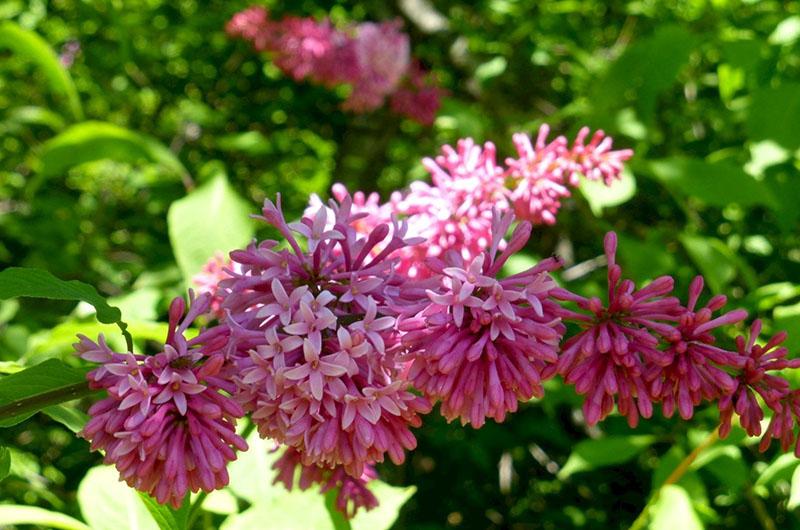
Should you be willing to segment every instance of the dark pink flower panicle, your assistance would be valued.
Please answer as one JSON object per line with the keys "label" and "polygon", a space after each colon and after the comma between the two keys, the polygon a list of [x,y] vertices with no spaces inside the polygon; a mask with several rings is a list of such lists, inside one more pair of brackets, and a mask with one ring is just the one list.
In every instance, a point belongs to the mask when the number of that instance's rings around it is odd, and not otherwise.
{"label": "dark pink flower panicle", "polygon": [[740,419],[740,423],[749,436],[759,436],[762,430],[761,425],[764,415],[762,408],[756,396],[760,396],[768,408],[774,411],[782,409],[781,402],[789,397],[791,392],[789,382],[781,376],[768,373],[781,370],[800,367],[800,359],[787,359],[788,350],[781,345],[787,338],[786,332],[779,332],[763,345],[755,344],[763,326],[759,319],[751,325],[749,339],[742,336],[737,337],[736,342],[738,353],[744,360],[743,366],[734,380],[735,388],[732,392],[722,396],[718,402],[721,418],[720,435],[723,439],[730,433],[732,416],[734,411]]}
{"label": "dark pink flower panicle", "polygon": [[502,279],[497,276],[504,262],[524,245],[530,235],[530,225],[524,222],[518,226],[504,252],[497,254],[502,237],[511,225],[513,216],[510,212],[502,216],[496,213],[491,226],[493,235],[489,250],[466,261],[453,251],[445,256],[446,263],[433,267],[440,272],[432,289],[426,290],[431,303],[415,316],[402,321],[401,328],[407,332],[403,339],[412,362],[409,374],[416,388],[435,401],[441,401],[441,414],[449,420],[460,419],[461,423],[480,428],[488,417],[502,422],[508,413],[516,410],[519,402],[543,395],[542,383],[546,367],[557,362],[558,345],[564,330],[559,318],[556,303],[550,299],[550,292],[555,286],[548,273],[561,264],[551,258],[524,272]]}
{"label": "dark pink flower panicle", "polygon": [[623,279],[621,267],[616,263],[617,238],[615,233],[609,232],[605,237],[604,245],[608,266],[608,306],[596,298],[585,298],[561,288],[552,291],[555,298],[577,304],[581,312],[564,309],[562,315],[564,319],[578,324],[583,330],[566,341],[556,368],[567,384],[573,384],[578,393],[587,397],[582,408],[586,422],[592,426],[606,417],[613,409],[615,402],[621,414],[625,416],[631,426],[636,426],[640,416],[648,418],[652,415],[652,401],[644,375],[647,366],[668,364],[670,358],[658,349],[659,342],[666,338],[677,338],[677,333],[672,326],[680,312],[679,300],[670,296],[674,282],[671,277],[660,277],[638,291],[631,280]]}
{"label": "dark pink flower panicle", "polygon": [[664,352],[669,358],[668,362],[649,366],[645,377],[649,381],[653,399],[660,402],[665,416],[671,417],[677,407],[681,418],[686,420],[692,417],[694,408],[704,400],[715,400],[735,391],[737,386],[735,380],[724,368],[741,369],[745,360],[735,353],[715,346],[716,339],[711,331],[722,326],[739,323],[747,317],[746,310],[732,310],[713,319],[713,313],[721,309],[728,299],[722,295],[713,296],[703,308],[696,309],[697,302],[703,289],[704,281],[699,275],[691,283],[687,307],[682,308],[680,318],[675,329],[678,333],[667,339],[668,345]]}
{"label": "dark pink flower panicle", "polygon": [[402,350],[395,321],[405,305],[414,304],[419,295],[409,291],[405,279],[396,272],[398,261],[389,256],[415,241],[407,239],[405,223],[379,224],[367,235],[360,234],[353,226],[366,214],[354,214],[351,197],[345,196],[341,202],[333,201],[297,223],[286,223],[278,203],[265,202],[263,219],[277,228],[289,245],[280,249],[275,241],[267,241],[230,254],[242,271],[223,283],[229,294],[223,304],[231,331],[230,351],[240,369],[235,396],[251,413],[261,435],[287,445],[300,453],[303,465],[343,469],[351,476],[360,478],[366,466],[382,461],[387,454],[396,464],[404,460],[404,452],[417,444],[409,428],[420,425],[419,415],[429,411],[430,403],[410,392],[396,355]]}
{"label": "dark pink flower panicle", "polygon": [[153,356],[112,352],[101,335],[96,343],[81,335],[75,351],[84,359],[101,365],[87,375],[91,387],[106,389],[108,396],[92,406],[89,411],[91,418],[80,434],[91,442],[92,450],[104,450],[106,463],[115,465],[121,477],[131,486],[177,508],[181,505],[187,492],[210,491],[224,487],[228,482],[227,463],[236,459],[236,450],[246,450],[247,444],[235,431],[236,420],[244,415],[243,409],[225,393],[231,391],[229,367],[219,349],[225,342],[227,329],[220,327],[212,328],[187,341],[184,334],[194,319],[208,310],[209,295],[192,299],[188,312],[184,317],[184,301],[178,297],[170,306],[170,331],[163,351]]}

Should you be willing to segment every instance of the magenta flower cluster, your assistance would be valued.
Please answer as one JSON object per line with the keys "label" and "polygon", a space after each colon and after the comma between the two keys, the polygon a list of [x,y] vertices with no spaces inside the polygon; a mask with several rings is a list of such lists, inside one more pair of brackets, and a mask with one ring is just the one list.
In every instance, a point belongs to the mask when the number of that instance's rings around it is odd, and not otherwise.
{"label": "magenta flower cluster", "polygon": [[399,21],[377,23],[365,22],[338,29],[328,20],[318,21],[312,18],[289,16],[276,20],[271,19],[268,11],[263,6],[253,6],[234,15],[225,28],[230,37],[241,38],[251,43],[256,51],[269,53],[277,67],[297,81],[305,80],[331,88],[341,85],[350,86],[350,94],[341,106],[344,110],[360,113],[370,112],[383,106],[388,98],[391,110],[425,125],[431,125],[436,117],[444,91],[436,85],[434,78],[411,57],[409,36],[403,32]]}
{"label": "magenta flower cluster", "polygon": [[[723,338],[748,317],[743,310],[725,310],[726,298],[717,294],[702,304],[703,278],[692,281],[685,300],[674,295],[674,279],[666,275],[638,288],[617,263],[617,236],[611,231],[603,241],[608,265],[606,300],[574,293],[556,282],[560,259],[548,258],[524,271],[505,276],[503,265],[526,245],[535,223],[550,222],[541,208],[549,194],[515,203],[525,190],[553,190],[535,181],[575,186],[580,174],[611,184],[631,152],[610,150],[611,140],[597,132],[587,144],[588,128],[581,131],[571,148],[563,138],[545,144],[546,126],[534,145],[526,136],[515,136],[520,156],[497,165],[494,146],[465,140],[425,163],[434,184],[416,183],[383,205],[376,194],[353,193],[337,184],[327,205],[317,198],[298,222],[286,222],[280,201],[265,200],[260,218],[280,234],[281,240],[256,241],[230,253],[230,262],[216,257],[196,279],[205,292],[186,305],[177,298],[169,309],[169,333],[162,351],[154,355],[112,352],[101,337],[96,343],[83,336],[75,346],[81,358],[100,364],[88,377],[92,387],[105,389],[108,395],[89,410],[92,417],[82,433],[130,485],[176,507],[189,491],[209,491],[227,484],[225,465],[247,446],[234,427],[246,413],[260,434],[283,446],[275,480],[286,485],[336,491],[336,506],[349,517],[378,503],[369,488],[377,464],[388,459],[398,465],[417,444],[413,431],[437,403],[443,417],[479,428],[489,419],[500,422],[527,400],[544,397],[544,381],[559,376],[584,397],[583,417],[592,426],[616,410],[633,426],[660,407],[664,416],[690,419],[697,407],[709,402],[719,407],[721,436],[729,434],[735,417],[749,435],[762,435],[762,451],[775,439],[800,457],[800,391],[792,389],[780,370],[800,367],[800,359],[789,359],[783,332],[759,344],[760,320],[728,347]],[[200,318],[211,325],[187,340],[189,325]],[[761,425],[767,411],[773,416],[764,432]]]}
{"label": "magenta flower cluster", "polygon": [[[375,192],[368,196],[361,192],[353,194],[353,208],[364,215],[355,229],[366,235],[379,224],[389,222],[394,215],[407,219],[409,235],[424,239],[423,243],[401,249],[395,255],[400,258],[399,271],[415,278],[428,275],[430,270],[426,263],[426,258],[442,258],[447,251],[453,249],[460,253],[462,260],[472,260],[490,245],[492,237],[492,210],[497,207],[503,210],[512,209],[519,220],[528,221],[535,225],[555,223],[562,200],[571,195],[570,189],[580,185],[580,174],[591,180],[601,181],[610,186],[619,179],[624,163],[634,154],[630,149],[612,150],[612,139],[600,131],[594,132],[589,143],[584,143],[590,132],[588,127],[582,127],[571,146],[563,135],[547,143],[550,127],[546,123],[540,127],[534,147],[528,135],[521,133],[512,136],[518,151],[518,158],[507,158],[504,166],[498,163],[495,145],[488,141],[482,147],[469,138],[459,140],[455,148],[445,144],[439,156],[424,159],[423,164],[431,178],[431,184],[414,180],[406,192],[395,192],[385,204]],[[343,184],[335,184],[331,193],[338,201],[350,195]],[[307,216],[323,203],[313,195]]]}

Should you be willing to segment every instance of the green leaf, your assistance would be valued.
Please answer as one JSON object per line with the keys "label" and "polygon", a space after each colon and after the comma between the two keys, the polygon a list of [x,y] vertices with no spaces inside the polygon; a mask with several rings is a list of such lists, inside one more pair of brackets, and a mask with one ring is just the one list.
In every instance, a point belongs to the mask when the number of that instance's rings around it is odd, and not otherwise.
{"label": "green leaf", "polygon": [[66,515],[41,508],[29,506],[13,505],[5,505],[0,505],[0,527],[16,525],[35,525],[43,527],[67,530],[94,530],[80,521]]}
{"label": "green leaf", "polygon": [[633,435],[629,436],[611,436],[579,442],[574,448],[567,461],[557,476],[562,480],[577,472],[590,470],[602,467],[620,464],[628,461],[635,457],[655,441],[655,437],[650,435]]}
{"label": "green leaf", "polygon": [[729,162],[720,161],[712,163],[697,159],[677,157],[651,161],[648,166],[650,173],[666,187],[680,195],[694,197],[711,206],[724,207],[734,202],[746,207],[755,205],[770,206],[774,205],[775,201],[768,189],[748,174],[740,167]]}
{"label": "green leaf", "polygon": [[8,448],[0,446],[0,482],[10,473],[11,463],[11,454]]}
{"label": "green leaf", "polygon": [[259,156],[269,154],[273,152],[273,148],[268,139],[261,133],[257,131],[249,131],[245,132],[227,135],[217,138],[217,147],[223,151],[241,152],[249,156]]}
{"label": "green leaf", "polygon": [[85,378],[86,372],[69,366],[58,360],[52,359],[0,379],[0,427],[7,427],[18,423],[26,419],[43,408],[89,395],[95,391],[89,389]]}
{"label": "green leaf", "polygon": [[765,88],[758,90],[753,94],[751,104],[748,112],[747,129],[749,138],[754,141],[765,140],[772,140],[792,152],[800,146],[800,84],[794,83],[785,83],[775,88]]}
{"label": "green leaf", "polygon": [[97,321],[108,324],[116,324],[126,338],[130,349],[132,340],[129,334],[126,330],[127,326],[121,319],[121,312],[118,308],[110,306],[93,286],[74,280],[65,281],[54,276],[46,270],[28,268],[10,267],[0,272],[0,299],[5,299],[19,297],[29,297],[64,300],[84,301],[95,307]]}
{"label": "green leaf", "polygon": [[83,120],[83,112],[78,94],[69,72],[61,65],[57,55],[47,42],[34,32],[23,28],[10,21],[0,22],[0,48],[10,49],[14,53],[36,65],[45,77],[50,89],[57,95],[66,99],[71,114],[77,120]]}
{"label": "green leaf", "polygon": [[662,25],[650,36],[640,39],[629,46],[624,52],[608,69],[604,77],[595,84],[591,99],[593,105],[599,112],[608,111],[632,103],[636,106],[638,116],[647,124],[651,124],[654,117],[659,94],[678,83],[678,75],[688,63],[691,53],[696,47],[697,38],[685,29],[676,25]]}
{"label": "green leaf", "polygon": [[680,240],[689,255],[703,275],[709,286],[714,293],[722,293],[725,288],[736,276],[737,262],[730,248],[723,242],[715,238],[709,238],[685,234],[681,234]]}
{"label": "green leaf", "polygon": [[504,73],[507,67],[507,60],[501,56],[497,56],[479,65],[475,70],[475,78],[483,83],[501,75]]}
{"label": "green leaf", "polygon": [[199,272],[204,264],[218,252],[225,252],[247,245],[254,234],[254,227],[249,215],[251,208],[230,186],[224,173],[218,173],[212,180],[183,198],[172,203],[168,213],[168,221],[169,235],[174,255],[186,281]]}
{"label": "green leaf", "polygon": [[591,181],[582,177],[579,190],[589,204],[591,210],[596,217],[602,216],[603,209],[617,206],[626,202],[632,198],[636,191],[636,181],[632,173],[626,167],[621,174],[621,180],[614,181],[611,186],[606,186],[603,182],[595,181]]}
{"label": "green leaf", "polygon": [[653,530],[672,530],[676,529],[687,530],[701,530],[705,528],[693,508],[691,499],[684,488],[676,485],[667,485],[660,490],[659,496],[651,511],[651,520],[649,528]]}
{"label": "green leaf", "polygon": [[180,508],[176,510],[168,506],[160,504],[152,497],[146,494],[139,492],[139,497],[161,530],[184,530],[187,528],[188,518],[191,506],[189,499],[191,495],[187,494]]}
{"label": "green leaf", "polygon": [[755,483],[756,486],[770,486],[781,480],[789,480],[793,472],[798,466],[800,462],[792,453],[778,455],[761,473]]}
{"label": "green leaf", "polygon": [[375,480],[369,483],[368,487],[379,501],[379,505],[371,511],[362,511],[350,522],[354,530],[389,530],[394,524],[398,517],[402,506],[416,493],[416,486],[402,487],[392,486],[381,481]]}
{"label": "green leaf", "polygon": [[111,466],[99,466],[90,469],[79,485],[77,497],[80,508],[84,518],[93,530],[118,530],[123,528],[133,530],[159,530],[159,527],[142,501],[136,491],[119,481],[119,473]]}
{"label": "green leaf", "polygon": [[155,139],[111,123],[95,121],[87,121],[72,126],[44,144],[39,156],[40,165],[39,172],[43,178],[62,175],[70,168],[83,163],[97,160],[108,159],[133,163],[144,161],[158,164],[174,175],[184,175],[188,173],[184,166],[172,152]]}
{"label": "green leaf", "polygon": [[89,420],[89,416],[84,412],[80,410],[62,405],[54,405],[49,407],[44,408],[41,412],[70,429],[74,433],[79,432]]}
{"label": "green leaf", "polygon": [[792,476],[791,483],[790,496],[787,505],[787,510],[793,510],[799,506],[800,506],[800,467],[796,467]]}
{"label": "green leaf", "polygon": [[743,463],[741,451],[738,447],[726,444],[714,446],[701,453],[692,465],[692,469],[698,469],[703,468],[709,471],[719,482],[727,487],[730,493],[740,492],[748,481],[749,475],[749,468]]}

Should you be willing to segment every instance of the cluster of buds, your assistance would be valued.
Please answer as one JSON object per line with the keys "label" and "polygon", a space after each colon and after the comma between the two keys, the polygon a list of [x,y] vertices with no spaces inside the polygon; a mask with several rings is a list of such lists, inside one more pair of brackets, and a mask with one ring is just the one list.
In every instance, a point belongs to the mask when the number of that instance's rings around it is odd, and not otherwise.
{"label": "cluster of buds", "polygon": [[[87,376],[92,387],[105,389],[109,395],[89,409],[92,417],[82,433],[131,486],[177,506],[188,491],[216,489],[227,484],[226,466],[246,444],[235,432],[235,421],[248,413],[259,434],[283,446],[283,455],[276,461],[277,482],[305,489],[317,484],[321,491],[337,490],[336,506],[348,517],[378,504],[368,485],[386,457],[398,465],[417,444],[412,432],[437,403],[444,418],[480,429],[488,418],[500,422],[529,399],[544,397],[543,381],[558,375],[584,397],[583,415],[587,424],[594,425],[616,410],[634,426],[660,406],[664,416],[688,419],[703,402],[719,406],[721,437],[730,432],[734,414],[748,435],[762,435],[762,451],[775,439],[800,457],[800,395],[779,372],[800,367],[800,359],[789,359],[783,332],[757,345],[762,326],[759,320],[727,350],[715,334],[748,318],[744,310],[723,311],[727,300],[720,294],[700,305],[704,282],[700,276],[690,284],[686,303],[674,295],[674,279],[665,275],[638,289],[616,261],[617,237],[610,231],[604,241],[607,264],[607,301],[577,294],[557,284],[553,274],[562,264],[551,257],[526,270],[503,278],[503,265],[527,244],[534,223],[545,220],[531,211],[511,230],[519,207],[513,199],[523,179],[544,179],[574,186],[580,174],[610,183],[629,151],[610,151],[610,141],[598,133],[584,146],[585,130],[569,150],[563,138],[545,145],[546,127],[533,148],[526,137],[515,136],[521,154],[504,168],[496,163],[494,146],[465,140],[424,163],[433,176],[433,185],[418,183],[383,205],[376,194],[350,193],[339,184],[327,205],[317,199],[299,222],[286,222],[280,201],[265,201],[260,218],[274,228],[283,239],[261,241],[232,252],[227,263],[217,256],[196,280],[206,293],[190,300],[189,312],[179,297],[169,309],[169,331],[163,351],[151,356],[111,351],[102,338],[95,342],[81,336],[75,348],[83,359],[101,364]],[[184,334],[199,315],[215,324],[188,341]],[[762,422],[768,410],[773,418],[762,434]]]}
{"label": "cluster of buds", "polygon": [[426,125],[431,125],[436,117],[444,91],[436,86],[433,78],[411,59],[409,35],[401,31],[400,21],[378,23],[366,22],[338,29],[327,20],[318,21],[309,17],[288,16],[278,20],[271,19],[267,10],[261,6],[254,6],[234,15],[225,28],[230,36],[243,39],[251,43],[255,50],[270,53],[276,66],[297,81],[304,80],[331,88],[340,85],[348,85],[351,91],[341,108],[357,113],[370,112],[384,105],[388,97],[392,111]]}

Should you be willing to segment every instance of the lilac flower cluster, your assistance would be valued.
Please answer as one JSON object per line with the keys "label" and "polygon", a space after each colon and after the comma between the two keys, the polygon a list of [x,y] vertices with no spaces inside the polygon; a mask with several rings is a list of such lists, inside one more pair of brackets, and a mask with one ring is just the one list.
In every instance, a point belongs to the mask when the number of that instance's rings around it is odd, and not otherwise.
{"label": "lilac flower cluster", "polygon": [[263,6],[254,6],[234,15],[225,28],[230,37],[241,38],[250,42],[257,51],[270,53],[277,67],[297,81],[305,80],[331,88],[340,85],[349,85],[351,92],[341,108],[357,113],[370,112],[384,105],[388,97],[392,111],[426,125],[431,125],[436,117],[444,91],[436,86],[434,79],[411,59],[409,36],[401,31],[401,23],[397,21],[378,23],[366,22],[340,29],[335,28],[328,20],[318,21],[314,19],[290,16],[277,20],[270,19],[268,11]]}
{"label": "lilac flower cluster", "polygon": [[89,409],[91,419],[80,434],[91,442],[92,449],[105,451],[105,463],[115,465],[121,476],[130,486],[154,496],[160,502],[179,507],[188,491],[212,491],[228,484],[227,463],[236,459],[236,450],[247,450],[247,444],[235,431],[236,420],[244,415],[242,407],[229,396],[235,387],[230,379],[229,366],[219,347],[226,343],[224,327],[212,328],[189,340],[183,336],[196,317],[207,312],[210,298],[206,294],[192,301],[186,316],[183,299],[177,298],[170,307],[169,333],[162,352],[152,356],[112,352],[101,335],[96,343],[82,335],[74,346],[81,358],[101,365],[87,375],[91,387],[107,390],[107,396]]}
{"label": "lilac flower cluster", "polygon": [[[515,134],[513,139],[518,151],[518,158],[506,158],[506,167],[498,163],[496,148],[492,141],[480,146],[470,138],[459,140],[455,148],[445,144],[440,155],[422,160],[433,182],[413,181],[406,193],[394,192],[387,203],[381,203],[378,195],[356,192],[353,196],[354,207],[367,214],[356,228],[366,235],[378,224],[389,222],[394,214],[407,220],[409,234],[424,240],[422,244],[406,247],[395,254],[400,258],[400,272],[414,278],[427,276],[429,269],[425,264],[426,258],[441,258],[450,248],[459,252],[463,260],[471,260],[488,247],[492,237],[492,212],[494,208],[513,210],[518,219],[536,224],[554,224],[563,198],[570,196],[569,188],[580,185],[580,175],[612,185],[620,176],[624,162],[633,155],[630,149],[611,151],[612,139],[600,131],[595,132],[588,144],[584,143],[590,132],[586,126],[581,129],[571,147],[563,135],[548,143],[549,125],[541,125],[534,148],[527,134]],[[333,196],[339,201],[350,194],[342,184],[336,184],[332,190]],[[309,212],[323,204],[318,197],[312,196]]]}
{"label": "lilac flower cluster", "polygon": [[[557,258],[546,258],[527,270],[503,277],[502,266],[528,243],[534,223],[546,221],[541,215],[529,215],[515,226],[514,194],[520,185],[512,177],[549,180],[572,186],[580,174],[610,182],[629,153],[613,150],[600,132],[585,146],[583,131],[567,154],[555,156],[567,143],[563,139],[544,145],[545,128],[535,145],[517,135],[520,157],[498,166],[494,146],[465,140],[425,163],[434,185],[419,183],[382,205],[377,194],[350,193],[337,184],[327,205],[317,198],[299,222],[286,222],[280,201],[265,200],[260,219],[275,228],[283,240],[254,241],[246,248],[231,252],[229,262],[217,255],[195,280],[206,292],[190,299],[189,310],[179,297],[169,309],[169,332],[162,351],[154,355],[113,352],[105,343],[80,336],[75,348],[82,358],[100,365],[87,376],[92,387],[108,391],[90,410],[91,419],[82,433],[131,486],[178,507],[188,491],[220,489],[228,481],[225,465],[247,446],[234,428],[246,412],[261,435],[284,447],[275,465],[277,482],[306,489],[316,485],[324,492],[336,490],[338,508],[349,517],[378,503],[367,484],[375,477],[375,465],[388,458],[397,465],[417,446],[413,431],[436,403],[445,419],[480,428],[489,419],[501,422],[523,402],[544,396],[543,382],[558,375],[584,397],[583,417],[592,426],[616,410],[633,426],[660,407],[664,416],[691,419],[696,407],[708,402],[719,407],[721,437],[731,432],[734,414],[748,435],[760,436],[763,451],[775,440],[800,457],[800,390],[793,390],[781,370],[800,368],[800,359],[789,359],[784,332],[758,344],[762,323],[758,320],[727,349],[718,333],[747,319],[745,310],[724,310],[727,300],[719,294],[700,304],[704,281],[699,276],[690,284],[686,301],[674,295],[674,279],[666,275],[638,288],[617,263],[617,236],[610,231],[603,242],[607,263],[607,300],[579,295],[556,283],[553,273],[562,265]],[[200,317],[215,324],[187,340],[188,328]],[[764,432],[761,425],[768,411],[773,416]],[[546,176],[535,178],[535,159]]]}

